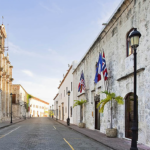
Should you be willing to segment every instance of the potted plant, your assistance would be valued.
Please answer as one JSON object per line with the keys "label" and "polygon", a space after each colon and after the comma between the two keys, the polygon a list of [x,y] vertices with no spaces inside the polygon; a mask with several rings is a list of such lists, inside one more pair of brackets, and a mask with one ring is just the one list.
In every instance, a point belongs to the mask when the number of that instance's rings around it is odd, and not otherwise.
{"label": "potted plant", "polygon": [[117,102],[119,104],[123,104],[123,97],[119,96],[115,96],[117,95],[115,93],[111,93],[107,91],[103,91],[102,93],[106,94],[106,98],[101,100],[97,105],[97,108],[101,107],[100,108],[99,112],[102,113],[103,113],[104,109],[104,106],[109,102],[111,102],[111,124],[110,128],[107,128],[106,131],[106,136],[109,137],[116,137],[117,135],[117,129],[114,129],[112,123],[112,109],[113,111],[112,102],[113,100]]}
{"label": "potted plant", "polygon": [[82,108],[84,103],[86,103],[86,100],[80,100],[82,101],[78,100],[74,100],[75,104],[74,102],[73,108],[76,106],[80,106],[80,121],[79,126],[80,128],[84,128],[85,127],[85,123],[81,122],[83,121],[81,118],[81,112],[82,114],[81,109],[82,111],[81,107]]}

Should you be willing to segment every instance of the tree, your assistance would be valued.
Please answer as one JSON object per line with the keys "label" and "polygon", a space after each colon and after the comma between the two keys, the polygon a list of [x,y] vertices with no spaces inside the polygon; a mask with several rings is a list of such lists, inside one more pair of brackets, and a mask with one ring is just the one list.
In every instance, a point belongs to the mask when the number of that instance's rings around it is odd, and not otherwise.
{"label": "tree", "polygon": [[103,113],[104,109],[104,106],[109,102],[111,102],[111,130],[113,128],[112,125],[112,108],[113,110],[112,104],[112,100],[114,100],[119,104],[123,104],[124,102],[123,101],[123,97],[119,96],[115,96],[117,95],[115,93],[111,93],[107,91],[103,91],[102,93],[106,94],[106,98],[101,100],[97,105],[97,108],[101,107],[100,108],[99,112],[102,113]]}
{"label": "tree", "polygon": [[29,104],[30,106],[30,98],[33,98],[33,96],[29,94],[27,94],[27,98],[26,109],[28,113],[30,107]]}

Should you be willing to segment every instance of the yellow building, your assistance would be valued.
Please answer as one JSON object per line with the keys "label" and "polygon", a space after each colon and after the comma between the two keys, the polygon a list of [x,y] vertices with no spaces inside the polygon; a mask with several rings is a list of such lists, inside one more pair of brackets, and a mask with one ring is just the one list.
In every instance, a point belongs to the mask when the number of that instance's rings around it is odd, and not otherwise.
{"label": "yellow building", "polygon": [[8,119],[10,115],[10,95],[12,87],[12,80],[13,82],[12,74],[12,70],[13,66],[11,64],[9,60],[9,56],[7,52],[7,56],[5,56],[5,48],[6,50],[5,44],[5,40],[7,36],[6,34],[5,27],[3,24],[1,25],[0,26],[0,121],[7,120],[8,120]]}

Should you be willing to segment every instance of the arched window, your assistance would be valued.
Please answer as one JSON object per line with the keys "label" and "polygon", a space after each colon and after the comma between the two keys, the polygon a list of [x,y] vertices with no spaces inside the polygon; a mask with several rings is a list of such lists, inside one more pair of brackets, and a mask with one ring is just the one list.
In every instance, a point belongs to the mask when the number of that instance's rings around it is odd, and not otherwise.
{"label": "arched window", "polygon": [[127,57],[131,55],[133,53],[133,49],[131,47],[131,42],[129,36],[133,31],[134,29],[133,27],[127,34],[127,39],[126,37],[127,43]]}

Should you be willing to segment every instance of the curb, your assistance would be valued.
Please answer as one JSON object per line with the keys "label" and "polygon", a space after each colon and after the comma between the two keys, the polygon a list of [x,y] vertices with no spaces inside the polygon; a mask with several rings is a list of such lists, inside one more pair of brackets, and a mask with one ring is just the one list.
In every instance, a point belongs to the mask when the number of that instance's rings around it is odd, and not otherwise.
{"label": "curb", "polygon": [[26,120],[22,120],[17,122],[11,124],[11,123],[2,127],[0,127],[0,129],[1,129],[11,126],[20,122],[22,122]]}
{"label": "curb", "polygon": [[89,136],[84,134],[85,133],[81,133],[81,132],[70,127],[64,124],[53,119],[54,121],[58,122],[58,123],[63,125],[69,128],[70,129],[71,129],[87,137],[91,139],[104,145],[107,147],[112,149],[113,150],[117,150],[113,148],[97,140],[92,138],[92,137]]}

